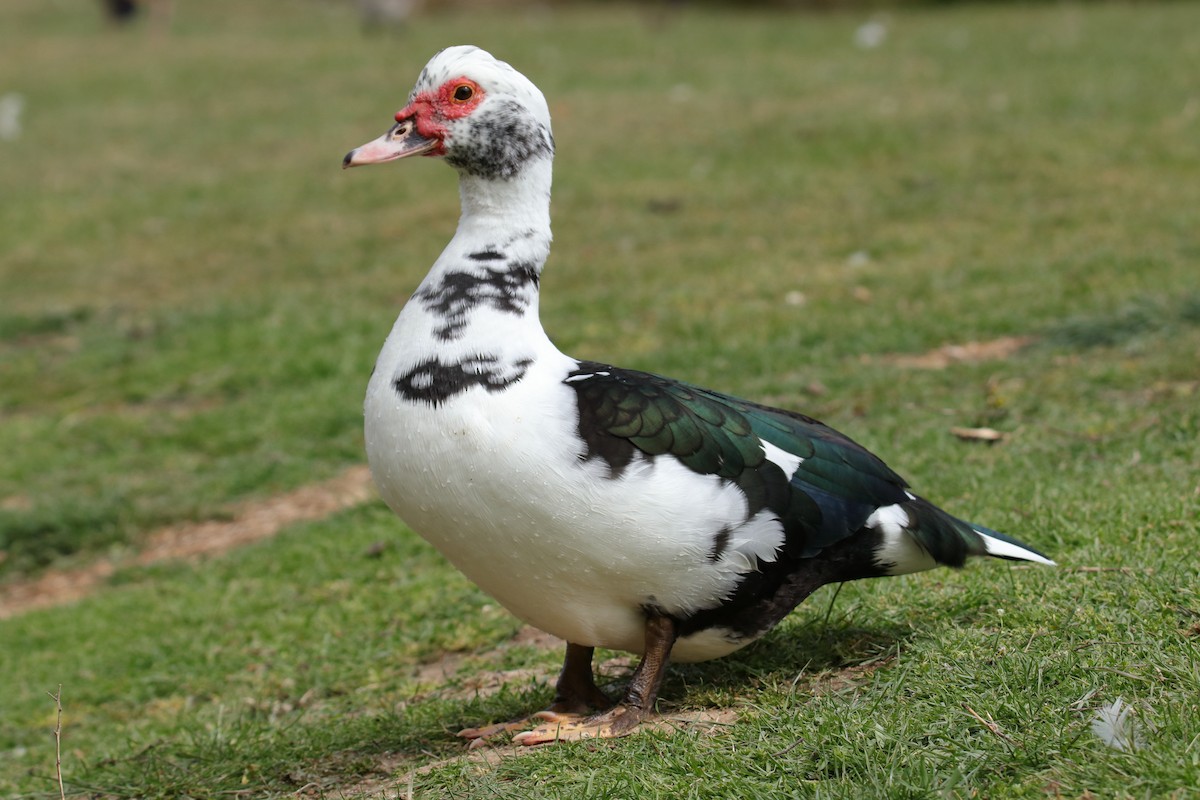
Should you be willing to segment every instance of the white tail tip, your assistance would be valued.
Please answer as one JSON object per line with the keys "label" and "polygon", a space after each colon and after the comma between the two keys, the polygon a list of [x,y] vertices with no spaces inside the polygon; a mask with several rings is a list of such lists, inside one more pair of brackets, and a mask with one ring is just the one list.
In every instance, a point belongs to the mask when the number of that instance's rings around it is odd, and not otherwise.
{"label": "white tail tip", "polygon": [[1057,566],[1055,562],[1037,553],[1013,543],[1002,540],[981,532],[976,531],[981,537],[984,543],[985,551],[990,555],[1005,558],[1029,561],[1051,566]]}

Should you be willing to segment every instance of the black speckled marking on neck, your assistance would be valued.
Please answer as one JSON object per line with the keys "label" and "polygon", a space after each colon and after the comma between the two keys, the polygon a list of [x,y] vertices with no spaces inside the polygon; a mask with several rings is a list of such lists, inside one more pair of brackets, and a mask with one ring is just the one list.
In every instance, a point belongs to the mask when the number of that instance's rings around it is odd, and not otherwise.
{"label": "black speckled marking on neck", "polygon": [[[446,273],[438,284],[421,288],[415,295],[429,312],[441,318],[441,323],[434,333],[443,342],[459,339],[465,330],[469,313],[480,305],[487,305],[497,311],[519,316],[525,313],[539,284],[538,271],[532,263],[517,262],[503,268],[484,267],[483,272],[469,271],[453,271]],[[478,262],[504,259],[504,255],[485,250],[468,256]]]}
{"label": "black speckled marking on neck", "polygon": [[522,379],[533,362],[533,358],[523,358],[511,363],[504,363],[499,356],[492,354],[477,354],[454,363],[443,363],[436,357],[424,360],[393,380],[393,385],[398,394],[406,400],[438,406],[450,398],[478,385],[491,393],[501,392]]}

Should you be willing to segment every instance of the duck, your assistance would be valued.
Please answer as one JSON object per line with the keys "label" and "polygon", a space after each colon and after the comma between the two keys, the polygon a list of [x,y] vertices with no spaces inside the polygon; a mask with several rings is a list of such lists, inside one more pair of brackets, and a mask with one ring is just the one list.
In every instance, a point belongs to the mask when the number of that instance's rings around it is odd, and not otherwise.
{"label": "duck", "polygon": [[[344,169],[417,157],[442,159],[457,171],[462,214],[451,239],[400,312],[376,360],[364,401],[365,448],[371,472],[385,504],[464,575],[520,620],[567,643],[550,707],[522,719],[467,728],[459,734],[477,745],[506,732],[517,745],[624,736],[654,719],[658,694],[669,662],[696,662],[726,656],[761,638],[815,590],[827,584],[959,566],[974,555],[1054,565],[1049,557],[1010,536],[957,518],[910,491],[906,481],[856,441],[811,417],[651,373],[571,357],[556,349],[539,320],[540,280],[551,246],[550,201],[555,142],[547,100],[530,79],[478,46],[444,48],[429,60],[387,132],[344,155]],[[623,694],[614,702],[596,684],[592,664],[596,647],[640,656]]]}

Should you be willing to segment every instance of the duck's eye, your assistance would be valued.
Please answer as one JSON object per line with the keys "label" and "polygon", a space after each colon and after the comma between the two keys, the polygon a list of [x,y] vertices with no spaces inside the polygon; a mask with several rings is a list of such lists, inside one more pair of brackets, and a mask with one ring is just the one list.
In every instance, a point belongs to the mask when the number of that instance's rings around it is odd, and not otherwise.
{"label": "duck's eye", "polygon": [[455,88],[453,95],[453,100],[456,102],[467,102],[474,96],[474,88],[467,84],[461,84]]}

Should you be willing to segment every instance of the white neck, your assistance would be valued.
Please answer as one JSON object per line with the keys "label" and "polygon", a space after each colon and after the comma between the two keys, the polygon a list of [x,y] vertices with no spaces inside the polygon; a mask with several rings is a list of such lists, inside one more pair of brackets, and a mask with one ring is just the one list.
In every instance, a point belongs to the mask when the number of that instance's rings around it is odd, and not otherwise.
{"label": "white neck", "polygon": [[463,174],[460,178],[462,213],[455,233],[400,317],[408,320],[409,357],[415,357],[422,346],[444,360],[460,354],[513,351],[512,360],[525,356],[529,345],[549,346],[538,316],[538,279],[549,253],[551,237],[549,211],[550,159],[538,159],[527,163],[519,175],[509,180],[488,180]]}
{"label": "white neck", "polygon": [[483,239],[499,237],[506,239],[521,234],[533,234],[533,238],[545,241],[547,248],[550,240],[550,194],[552,175],[552,160],[547,159],[533,159],[512,179],[487,179],[461,173],[459,186],[462,212],[455,238],[466,235]]}

